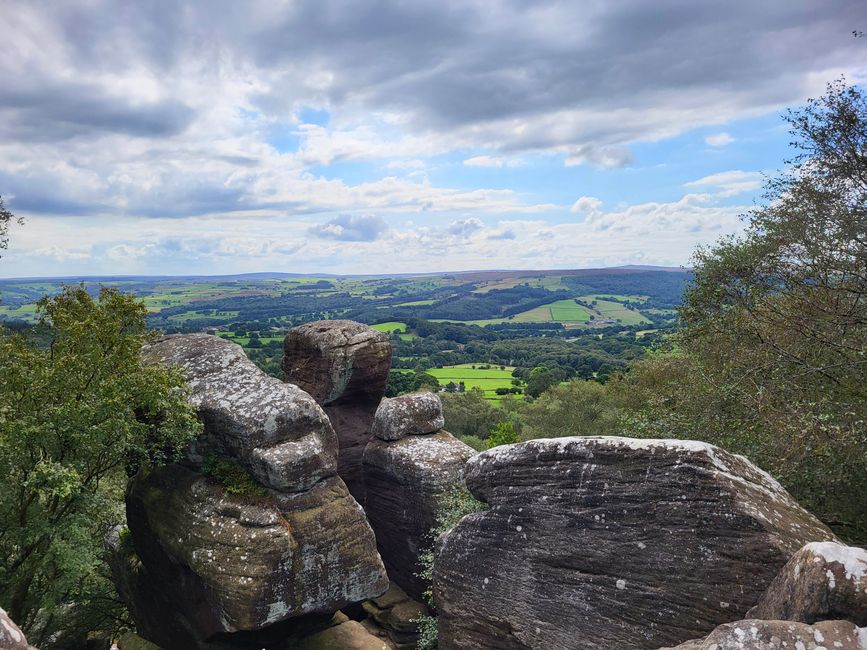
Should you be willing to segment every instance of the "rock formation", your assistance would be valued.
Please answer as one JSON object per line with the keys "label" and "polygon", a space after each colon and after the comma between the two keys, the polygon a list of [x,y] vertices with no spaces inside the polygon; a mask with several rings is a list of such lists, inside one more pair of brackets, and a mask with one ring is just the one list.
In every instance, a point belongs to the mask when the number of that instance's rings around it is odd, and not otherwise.
{"label": "rock formation", "polygon": [[446,650],[457,648],[657,648],[705,635],[720,624],[742,617],[758,598],[790,556],[807,542],[835,539],[828,529],[798,505],[776,481],[743,458],[704,443],[607,437],[536,440],[497,448],[471,458],[465,469],[466,485],[477,498],[490,504],[490,510],[468,516],[439,540],[434,575],[434,595],[439,611],[440,647]]}
{"label": "rock formation", "polygon": [[364,489],[361,466],[364,449],[371,437],[371,427],[377,407],[384,393],[391,363],[391,347],[386,335],[355,321],[335,320],[311,322],[290,330],[284,340],[284,355],[282,366],[285,381],[295,384],[308,393],[324,408],[337,434],[339,442],[339,474],[359,502],[364,502]]}
{"label": "rock formation", "polygon": [[383,595],[363,603],[363,611],[370,616],[362,623],[369,630],[383,637],[398,650],[415,648],[418,641],[418,620],[423,616],[431,614],[424,604],[410,598],[402,589],[393,583],[387,592]]}
{"label": "rock formation", "polygon": [[846,650],[867,650],[867,628],[858,628],[849,621],[822,621],[813,625],[783,620],[753,620],[749,619],[721,625],[704,639],[686,642],[673,648],[664,648],[660,650]]}
{"label": "rock formation", "polygon": [[373,427],[376,437],[368,444],[363,457],[365,483],[367,495],[365,509],[377,538],[377,544],[390,578],[418,601],[428,585],[417,575],[421,568],[418,562],[420,553],[432,543],[430,533],[435,524],[438,501],[443,494],[461,480],[464,464],[476,451],[442,430],[443,422],[442,407],[439,397],[431,393],[419,393],[383,400],[377,411]]}
{"label": "rock formation", "polygon": [[794,555],[771,583],[754,608],[747,613],[749,618],[796,621],[812,624],[817,621],[839,619],[844,619],[863,627],[867,627],[867,550],[830,542],[808,544]]}
{"label": "rock formation", "polygon": [[0,647],[4,650],[35,650],[27,641],[24,634],[20,629],[15,622],[10,619],[5,610],[0,607]]}
{"label": "rock formation", "polygon": [[[198,334],[166,337],[144,350],[145,360],[178,366],[187,380],[205,431],[182,462],[138,474],[127,493],[127,518],[137,559],[114,564],[122,568],[116,582],[130,604],[140,634],[167,649],[230,646],[232,634],[263,630],[278,623],[318,614],[328,619],[339,607],[382,594],[389,585],[364,513],[337,474],[337,440],[326,414],[305,391],[265,375],[248,360],[239,346],[217,337]],[[246,476],[246,483],[228,489],[221,471]]]}

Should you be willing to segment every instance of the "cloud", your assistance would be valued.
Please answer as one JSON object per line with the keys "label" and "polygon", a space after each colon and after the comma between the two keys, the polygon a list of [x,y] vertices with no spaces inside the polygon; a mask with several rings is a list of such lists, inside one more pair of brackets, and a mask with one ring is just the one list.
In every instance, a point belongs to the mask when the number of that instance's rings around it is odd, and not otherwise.
{"label": "cloud", "polygon": [[467,237],[479,230],[483,229],[483,224],[478,218],[469,218],[469,219],[453,221],[447,228],[447,233],[460,237]]}
{"label": "cloud", "polygon": [[721,132],[716,134],[705,136],[705,142],[706,144],[713,147],[723,147],[729,145],[736,140],[729,134],[725,132]]}
{"label": "cloud", "polygon": [[327,222],[310,227],[308,231],[311,235],[321,238],[350,242],[371,242],[379,238],[388,228],[382,217],[373,215],[356,216],[352,215],[341,215]]}
{"label": "cloud", "polygon": [[714,174],[704,177],[686,184],[687,187],[703,187],[714,191],[718,196],[725,197],[733,196],[758,189],[763,185],[764,177],[761,172],[733,170]]}
{"label": "cloud", "polygon": [[492,241],[503,240],[513,240],[517,238],[517,236],[513,230],[509,229],[507,229],[488,235],[487,239]]}
{"label": "cloud", "polygon": [[585,164],[589,164],[595,167],[607,169],[613,169],[628,166],[633,162],[632,154],[626,147],[598,147],[591,145],[584,145],[569,152],[565,160],[565,166],[577,166]]}
{"label": "cloud", "polygon": [[603,202],[598,198],[590,196],[583,196],[577,199],[570,209],[570,212],[575,213],[581,213],[592,214],[598,212]]}
{"label": "cloud", "polygon": [[509,167],[518,167],[526,164],[526,161],[518,158],[508,158],[500,156],[479,155],[464,160],[463,163],[465,166],[476,167],[494,167],[498,168]]}

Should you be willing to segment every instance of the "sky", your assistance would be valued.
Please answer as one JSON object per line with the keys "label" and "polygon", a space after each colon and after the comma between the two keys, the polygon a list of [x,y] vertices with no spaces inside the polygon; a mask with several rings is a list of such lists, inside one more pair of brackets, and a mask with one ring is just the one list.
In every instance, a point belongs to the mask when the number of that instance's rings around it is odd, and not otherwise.
{"label": "sky", "polygon": [[826,83],[844,74],[849,83],[867,83],[867,37],[855,38],[852,30],[867,30],[867,4],[862,0],[592,0],[578,1],[488,0],[333,0],[163,2],[156,0],[0,0],[4,42],[0,66],[0,196],[25,225],[11,228],[9,249],[0,259],[0,277],[95,275],[166,275],[265,272],[364,274],[501,269],[587,268],[628,264],[685,265],[694,250],[742,229],[740,216],[761,200],[761,185],[791,154],[783,111],[823,93]]}

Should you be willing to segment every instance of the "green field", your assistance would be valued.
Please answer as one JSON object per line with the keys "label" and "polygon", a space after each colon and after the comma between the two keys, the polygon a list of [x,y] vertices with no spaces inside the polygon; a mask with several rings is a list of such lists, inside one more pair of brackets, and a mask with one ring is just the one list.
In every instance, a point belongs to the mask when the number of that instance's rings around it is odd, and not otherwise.
{"label": "green field", "polygon": [[496,388],[512,388],[512,378],[511,373],[514,368],[506,366],[502,371],[499,366],[492,366],[488,369],[481,369],[477,366],[486,364],[474,364],[478,367],[473,368],[471,363],[461,365],[430,369],[428,372],[439,380],[440,384],[444,386],[451,381],[458,385],[462,380],[467,388],[478,387],[484,391],[487,400],[499,401],[502,397],[496,394]]}
{"label": "green field", "polygon": [[628,309],[626,306],[618,302],[600,299],[595,296],[585,296],[581,298],[588,302],[595,300],[594,310],[598,313],[597,319],[615,320],[619,323],[625,325],[638,325],[650,323],[640,312]]}
{"label": "green field", "polygon": [[370,326],[375,330],[386,333],[390,333],[396,330],[400,332],[406,332],[407,324],[403,322],[395,321],[390,321],[388,322],[380,323]]}

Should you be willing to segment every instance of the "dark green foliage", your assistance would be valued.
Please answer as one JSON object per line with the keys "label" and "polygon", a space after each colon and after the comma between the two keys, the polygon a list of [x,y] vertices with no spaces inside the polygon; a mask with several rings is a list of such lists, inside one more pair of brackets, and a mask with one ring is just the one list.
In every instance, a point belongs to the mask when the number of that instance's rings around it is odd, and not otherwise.
{"label": "dark green foliage", "polygon": [[82,287],[67,287],[57,296],[39,301],[41,321],[38,337],[0,332],[0,522],[0,602],[38,647],[64,647],[71,639],[52,636],[60,629],[73,636],[109,623],[114,606],[107,594],[114,593],[101,560],[102,540],[109,528],[123,520],[123,493],[127,473],[142,465],[171,461],[200,429],[180,375],[170,369],[142,365],[140,351],[147,338],[144,305],[131,296],[104,288],[96,300]]}
{"label": "dark green foliage", "polygon": [[234,459],[213,455],[209,455],[204,458],[203,473],[219,482],[229,494],[258,497],[263,497],[267,495],[267,489],[257,482],[251,474]]}
{"label": "dark green foliage", "polygon": [[487,439],[486,443],[488,448],[493,448],[497,446],[516,443],[519,439],[514,425],[510,422],[501,422],[492,429]]}

